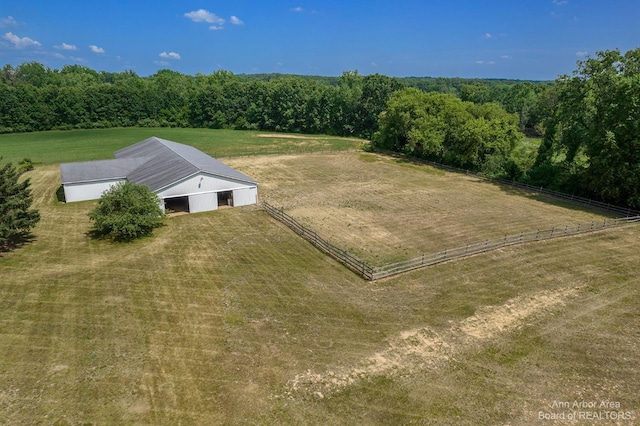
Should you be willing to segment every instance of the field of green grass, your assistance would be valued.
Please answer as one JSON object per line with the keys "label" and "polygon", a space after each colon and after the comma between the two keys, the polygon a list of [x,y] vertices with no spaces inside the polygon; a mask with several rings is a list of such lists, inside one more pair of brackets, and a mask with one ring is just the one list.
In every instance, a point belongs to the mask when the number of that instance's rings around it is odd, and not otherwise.
{"label": "field of green grass", "polygon": [[144,128],[133,127],[129,128],[40,132],[0,135],[0,154],[5,160],[16,163],[26,157],[38,164],[53,164],[66,162],[89,161],[113,158],[113,153],[120,149],[153,136],[191,145],[214,157],[225,157],[231,155],[248,155],[293,152],[309,152],[346,150],[360,148],[365,141],[359,139],[336,137],[321,135],[305,135],[273,134],[262,132],[209,129],[155,128]]}
{"label": "field of green grass", "polygon": [[[364,281],[253,206],[172,217],[152,237],[125,245],[87,239],[89,224],[87,213],[96,202],[62,204],[55,200],[60,168],[51,162],[28,173],[42,220],[34,231],[34,240],[14,252],[0,253],[0,424],[266,424],[338,424],[537,425],[560,424],[541,419],[540,414],[566,415],[573,410],[554,408],[554,402],[611,402],[630,419],[578,421],[571,424],[637,424],[640,418],[640,371],[636,362],[640,357],[640,281],[637,258],[640,227],[635,226],[508,248],[371,283]],[[390,172],[416,172],[410,165],[381,163],[380,181]],[[265,175],[260,182],[274,197],[279,184]],[[322,171],[308,166],[310,180]],[[300,167],[307,165],[307,156],[299,156]],[[183,142],[184,137],[156,135]],[[30,155],[16,150],[18,158]]]}

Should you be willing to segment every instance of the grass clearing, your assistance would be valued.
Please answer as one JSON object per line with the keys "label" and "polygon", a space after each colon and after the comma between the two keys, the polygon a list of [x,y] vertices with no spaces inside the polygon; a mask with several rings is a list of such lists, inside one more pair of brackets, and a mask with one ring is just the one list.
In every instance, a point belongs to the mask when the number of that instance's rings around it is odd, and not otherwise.
{"label": "grass clearing", "polygon": [[[0,424],[443,424],[477,425],[482,424],[545,425],[538,412],[565,412],[551,407],[553,401],[614,401],[634,417],[624,424],[638,423],[640,308],[640,281],[637,263],[638,226],[520,246],[514,246],[373,283],[364,281],[321,253],[263,212],[251,207],[172,217],[153,236],[127,245],[90,240],[84,234],[89,228],[88,213],[95,201],[64,205],[54,200],[60,172],[57,165],[46,165],[29,172],[37,206],[43,218],[34,231],[35,240],[16,251],[0,255]],[[234,159],[246,172],[264,172],[274,159],[285,164],[269,176],[261,173],[261,192],[284,200],[295,187],[281,184],[286,175],[299,180],[302,167],[319,186],[325,173],[330,181],[343,173],[326,154],[294,157]],[[377,167],[391,179],[398,168],[415,180],[451,177],[447,174],[424,172],[366,156],[361,163]],[[325,390],[326,384],[360,368],[366,369],[357,379],[333,392]],[[368,211],[379,202],[361,198],[345,209]],[[296,379],[316,377],[315,386],[294,386]],[[371,171],[355,167],[359,186]],[[399,362],[398,368],[374,368],[382,361]],[[344,164],[351,169],[359,154]],[[482,191],[503,192],[492,186]]]}
{"label": "grass clearing", "polygon": [[55,163],[112,159],[115,151],[153,136],[191,145],[214,157],[218,157],[296,152],[336,151],[360,148],[364,142],[360,139],[315,135],[267,134],[256,131],[245,131],[210,129],[172,128],[132,128],[121,128],[89,130],[53,131],[0,135],[0,153],[5,160],[16,163],[26,157],[39,164],[57,164]]}
{"label": "grass clearing", "polygon": [[336,245],[373,265],[380,265],[467,244],[535,230],[602,220],[607,217],[598,212],[548,197],[480,179],[474,176],[447,172],[429,166],[376,154],[354,153],[228,159],[228,163],[258,180],[260,184],[260,198],[276,206],[284,208],[286,212]]}

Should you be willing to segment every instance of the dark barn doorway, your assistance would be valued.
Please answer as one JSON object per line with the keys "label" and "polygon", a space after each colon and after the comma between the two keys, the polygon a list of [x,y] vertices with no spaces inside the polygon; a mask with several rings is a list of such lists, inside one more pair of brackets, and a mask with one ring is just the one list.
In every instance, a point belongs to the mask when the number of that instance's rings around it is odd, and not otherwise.
{"label": "dark barn doorway", "polygon": [[233,191],[223,191],[217,193],[218,199],[218,207],[231,206],[233,206]]}
{"label": "dark barn doorway", "polygon": [[174,213],[189,213],[189,203],[188,196],[178,197],[168,198],[164,199],[165,207],[165,211],[167,214]]}

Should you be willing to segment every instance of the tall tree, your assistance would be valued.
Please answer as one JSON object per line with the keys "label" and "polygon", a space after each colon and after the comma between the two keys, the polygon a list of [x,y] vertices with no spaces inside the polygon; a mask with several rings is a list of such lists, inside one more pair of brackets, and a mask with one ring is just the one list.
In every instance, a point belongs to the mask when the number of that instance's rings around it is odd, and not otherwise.
{"label": "tall tree", "polygon": [[563,76],[557,80],[556,97],[552,113],[547,121],[544,141],[539,152],[537,164],[539,170],[554,171],[557,185],[574,185],[576,190],[597,196],[606,201],[640,208],[640,117],[640,48],[623,54],[618,50],[598,52],[595,57],[579,62],[573,77]]}
{"label": "tall tree", "polygon": [[37,223],[40,219],[40,215],[38,211],[30,208],[33,200],[30,188],[30,179],[26,179],[20,180],[20,172],[10,163],[6,163],[0,170],[0,249],[6,249],[14,247],[22,241],[29,235],[31,230]]}

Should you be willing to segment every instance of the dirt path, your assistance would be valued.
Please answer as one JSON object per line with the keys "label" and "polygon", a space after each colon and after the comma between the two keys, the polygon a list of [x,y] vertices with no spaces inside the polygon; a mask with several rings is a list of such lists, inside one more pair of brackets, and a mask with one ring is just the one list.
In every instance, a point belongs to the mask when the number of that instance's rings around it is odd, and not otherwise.
{"label": "dirt path", "polygon": [[357,366],[344,366],[335,371],[316,373],[309,371],[297,375],[288,383],[287,396],[292,397],[304,394],[311,394],[318,398],[323,398],[339,392],[350,386],[373,376],[384,375],[391,377],[407,375],[427,369],[434,369],[444,365],[461,353],[478,346],[501,335],[515,331],[528,322],[549,314],[555,309],[564,306],[567,299],[576,296],[580,289],[572,288],[555,291],[545,291],[511,299],[502,305],[485,307],[474,315],[452,326],[441,334],[428,326],[404,331],[389,339],[387,348],[372,355]]}

